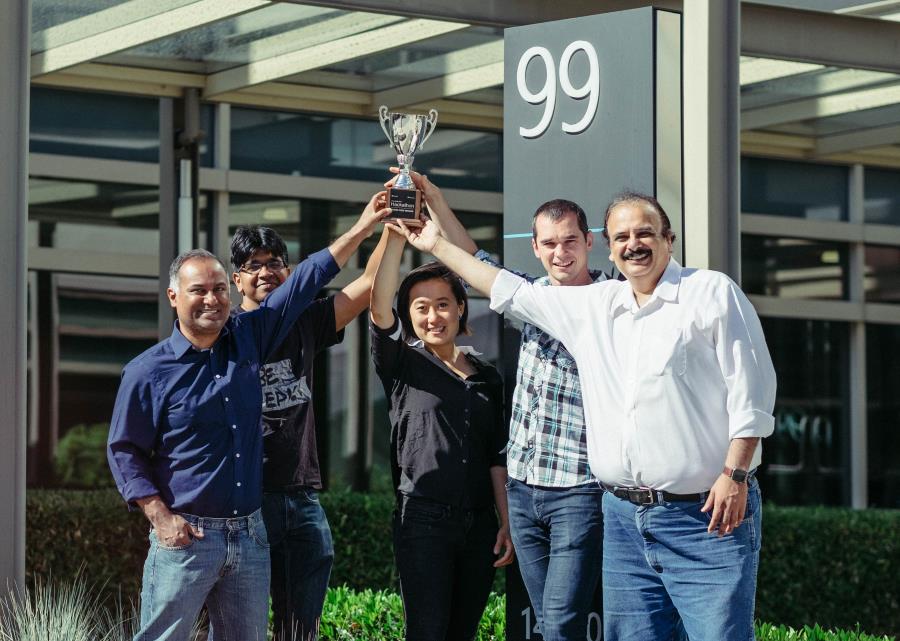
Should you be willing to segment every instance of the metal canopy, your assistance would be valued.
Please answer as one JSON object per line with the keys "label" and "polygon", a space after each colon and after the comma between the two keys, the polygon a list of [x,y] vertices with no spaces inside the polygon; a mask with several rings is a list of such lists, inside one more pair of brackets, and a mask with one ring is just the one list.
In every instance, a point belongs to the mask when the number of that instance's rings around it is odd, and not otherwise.
{"label": "metal canopy", "polygon": [[[502,27],[649,5],[680,10],[678,0],[578,0],[501,2],[424,0],[299,1],[287,0],[33,0],[31,75],[33,84],[176,97],[188,89],[198,89],[207,101],[372,118],[381,103],[396,109],[439,108],[443,123],[498,130],[502,127]],[[741,130],[743,152],[786,157],[900,166],[900,2],[842,2],[836,12],[811,11],[781,6],[790,2],[742,3]]]}

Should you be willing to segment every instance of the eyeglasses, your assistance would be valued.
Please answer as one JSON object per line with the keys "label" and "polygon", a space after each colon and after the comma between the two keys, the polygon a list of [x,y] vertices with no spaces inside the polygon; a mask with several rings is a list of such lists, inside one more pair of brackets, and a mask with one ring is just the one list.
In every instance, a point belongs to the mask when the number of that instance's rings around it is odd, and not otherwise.
{"label": "eyeglasses", "polygon": [[240,271],[250,274],[258,274],[264,266],[270,272],[280,271],[286,268],[285,262],[280,259],[273,259],[263,263],[257,262],[251,262],[241,266]]}

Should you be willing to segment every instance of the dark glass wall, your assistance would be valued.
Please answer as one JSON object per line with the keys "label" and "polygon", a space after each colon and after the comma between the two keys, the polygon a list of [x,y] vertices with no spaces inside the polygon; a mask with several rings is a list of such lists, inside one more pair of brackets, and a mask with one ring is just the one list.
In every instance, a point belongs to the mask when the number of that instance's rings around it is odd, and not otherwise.
{"label": "dark glass wall", "polygon": [[849,298],[848,283],[848,247],[845,243],[743,234],[741,239],[742,285],[745,293],[789,298],[845,299]]}
{"label": "dark glass wall", "polygon": [[900,326],[868,324],[866,328],[867,364],[866,376],[868,409],[867,415],[868,451],[868,489],[870,506],[900,509]]}
{"label": "dark glass wall", "polygon": [[849,442],[849,326],[840,322],[769,318],[762,318],[762,324],[778,378],[778,390],[775,411],[776,426],[774,434],[763,441],[763,464],[759,476],[765,500],[788,505],[848,505],[850,493]]}
{"label": "dark glass wall", "polygon": [[846,221],[848,217],[848,167],[749,157],[742,157],[741,162],[741,196],[743,213],[771,215],[833,221]]}

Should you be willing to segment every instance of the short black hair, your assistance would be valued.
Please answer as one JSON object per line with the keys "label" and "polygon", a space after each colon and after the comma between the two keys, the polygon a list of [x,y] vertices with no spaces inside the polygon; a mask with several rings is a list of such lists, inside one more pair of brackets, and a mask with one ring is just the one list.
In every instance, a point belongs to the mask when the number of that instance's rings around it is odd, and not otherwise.
{"label": "short black hair", "polygon": [[532,236],[536,241],[536,221],[539,216],[544,216],[553,221],[557,221],[564,217],[566,214],[571,213],[575,215],[577,219],[579,229],[586,238],[590,230],[588,226],[587,219],[585,212],[578,204],[572,201],[564,199],[554,199],[541,204],[535,212],[532,219]]}
{"label": "short black hair", "polygon": [[285,264],[289,263],[286,244],[276,231],[268,227],[262,226],[241,226],[236,229],[231,242],[231,262],[235,271],[239,271],[246,262],[255,253],[259,251],[269,252],[273,256],[281,259]]}
{"label": "short black hair", "polygon": [[442,280],[448,284],[458,304],[464,304],[464,310],[459,320],[459,326],[458,335],[467,335],[471,333],[467,323],[469,308],[466,290],[459,276],[444,265],[438,262],[430,262],[410,271],[400,284],[397,296],[397,310],[401,325],[406,336],[411,338],[416,336],[409,312],[410,298],[410,291],[416,284],[430,280]]}
{"label": "short black hair", "polygon": [[639,205],[657,214],[661,220],[662,229],[661,234],[666,238],[670,238],[673,243],[676,239],[676,235],[672,232],[670,220],[666,212],[656,198],[639,192],[625,191],[615,196],[608,206],[605,213],[604,222],[603,235],[609,245],[610,240],[608,229],[608,220],[613,210],[617,207],[623,204],[634,204]]}
{"label": "short black hair", "polygon": [[169,275],[169,288],[175,292],[179,292],[179,284],[180,270],[186,262],[196,259],[207,260],[212,260],[224,268],[216,256],[207,250],[203,249],[191,249],[180,253],[170,264],[168,275]]}

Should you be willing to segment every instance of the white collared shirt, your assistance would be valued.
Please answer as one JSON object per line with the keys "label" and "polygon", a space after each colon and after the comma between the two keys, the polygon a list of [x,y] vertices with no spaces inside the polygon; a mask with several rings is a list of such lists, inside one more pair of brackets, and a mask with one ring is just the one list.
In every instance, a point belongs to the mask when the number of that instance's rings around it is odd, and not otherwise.
{"label": "white collared shirt", "polygon": [[[582,383],[590,466],[594,475],[604,484],[647,487],[678,493],[694,493],[708,490],[721,472],[731,438],[768,436],[774,430],[775,373],[757,314],[737,285],[723,274],[713,271],[683,268],[672,258],[650,299],[643,307],[638,307],[629,283],[612,280],[576,288],[534,286],[507,271],[501,271],[491,290],[491,309],[531,322],[561,341],[576,360]],[[751,468],[760,464],[761,448],[757,446]]]}

